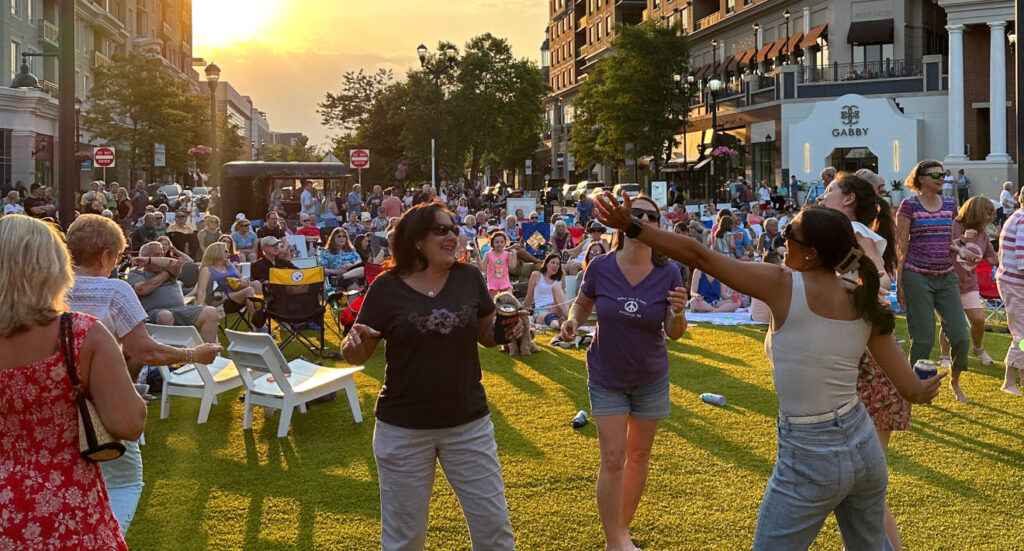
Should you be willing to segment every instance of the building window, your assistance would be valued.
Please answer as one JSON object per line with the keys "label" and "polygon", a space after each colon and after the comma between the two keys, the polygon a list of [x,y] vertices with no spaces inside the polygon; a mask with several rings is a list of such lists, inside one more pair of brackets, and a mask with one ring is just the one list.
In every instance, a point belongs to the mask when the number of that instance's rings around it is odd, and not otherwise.
{"label": "building window", "polygon": [[15,16],[19,16],[18,4],[19,0],[10,0],[10,6],[11,14]]}
{"label": "building window", "polygon": [[600,22],[596,27],[596,39],[599,43],[601,40],[601,27]]}
{"label": "building window", "polygon": [[12,129],[0,129],[0,184],[4,184],[6,188],[10,188],[12,184]]}
{"label": "building window", "polygon": [[653,10],[658,10],[660,7],[660,0],[653,0]]}
{"label": "building window", "polygon": [[605,17],[605,32],[606,36],[610,36],[611,32],[611,17],[610,15]]}
{"label": "building window", "polygon": [[877,44],[875,45],[857,45],[853,46],[853,60],[855,64],[875,65],[880,67],[885,61],[893,59],[894,49],[894,44]]}
{"label": "building window", "polygon": [[726,12],[727,14],[734,13],[735,11],[736,0],[727,0],[726,3]]}

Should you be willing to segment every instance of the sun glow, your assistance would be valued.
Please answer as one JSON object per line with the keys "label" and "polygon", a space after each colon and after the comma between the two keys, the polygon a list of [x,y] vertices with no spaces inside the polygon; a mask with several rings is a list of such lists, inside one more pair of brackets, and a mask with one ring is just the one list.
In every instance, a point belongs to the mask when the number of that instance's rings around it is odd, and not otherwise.
{"label": "sun glow", "polygon": [[193,40],[195,44],[213,47],[223,47],[246,41],[259,40],[268,34],[275,14],[284,4],[284,0],[195,0],[193,7]]}

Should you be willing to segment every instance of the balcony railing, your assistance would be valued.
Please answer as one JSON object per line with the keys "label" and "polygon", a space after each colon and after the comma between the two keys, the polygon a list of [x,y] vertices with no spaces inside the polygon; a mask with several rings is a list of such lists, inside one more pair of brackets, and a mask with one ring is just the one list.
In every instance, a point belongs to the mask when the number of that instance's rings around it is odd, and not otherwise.
{"label": "balcony railing", "polygon": [[109,66],[111,62],[110,58],[103,54],[98,51],[94,51],[94,67],[97,68],[105,67]]}
{"label": "balcony railing", "polygon": [[44,41],[51,43],[53,45],[59,45],[58,39],[59,35],[59,30],[56,25],[44,19],[38,20],[39,38]]}
{"label": "balcony railing", "polygon": [[902,60],[887,60],[876,62],[848,63],[834,63],[829,66],[811,68],[806,73],[804,82],[840,82],[899,78],[910,77],[920,77],[923,73],[923,66],[921,58]]}
{"label": "balcony railing", "polygon": [[698,20],[695,26],[695,30],[699,30],[705,28],[714,24],[718,22],[722,19],[722,13],[723,12],[719,11]]}
{"label": "balcony railing", "polygon": [[48,80],[40,79],[39,83],[41,88],[43,92],[47,93],[54,97],[58,97],[59,93],[59,88],[57,84]]}

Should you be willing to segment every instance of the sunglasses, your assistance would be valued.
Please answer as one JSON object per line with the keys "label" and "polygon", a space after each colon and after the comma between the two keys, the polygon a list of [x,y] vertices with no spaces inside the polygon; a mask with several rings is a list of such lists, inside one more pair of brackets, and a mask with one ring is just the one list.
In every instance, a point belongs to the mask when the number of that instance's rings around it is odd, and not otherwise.
{"label": "sunglasses", "polygon": [[930,178],[938,180],[938,179],[942,179],[944,177],[944,173],[942,172],[928,172],[930,173],[925,173],[925,175],[930,177]]}
{"label": "sunglasses", "polygon": [[435,224],[431,228],[431,234],[438,236],[443,237],[450,233],[453,235],[457,236],[459,232],[458,226],[454,225]]}
{"label": "sunglasses", "polygon": [[814,248],[814,246],[795,237],[792,230],[792,225],[787,225],[781,234],[784,240],[792,241],[797,243],[805,247],[810,248]]}
{"label": "sunglasses", "polygon": [[637,208],[631,208],[630,212],[635,217],[639,218],[645,215],[647,216],[648,221],[655,222],[660,221],[660,213],[655,210],[649,210]]}

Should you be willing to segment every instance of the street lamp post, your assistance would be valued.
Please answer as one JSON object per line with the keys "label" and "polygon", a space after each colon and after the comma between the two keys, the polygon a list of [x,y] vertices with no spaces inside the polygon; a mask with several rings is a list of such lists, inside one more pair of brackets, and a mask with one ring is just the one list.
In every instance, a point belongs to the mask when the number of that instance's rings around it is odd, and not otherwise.
{"label": "street lamp post", "polygon": [[[723,86],[723,82],[716,77],[710,80],[707,87],[711,101],[712,128],[711,148],[713,153],[717,140],[717,95]],[[715,160],[713,157],[709,165],[709,194],[713,184],[717,191],[717,186],[715,181]]]}
{"label": "street lamp post", "polygon": [[688,120],[691,96],[690,98],[691,88],[695,81],[694,75],[687,75],[684,80],[683,74],[675,73],[673,77],[677,92],[681,92],[684,96],[684,114],[682,122],[683,147],[684,157],[684,167],[687,162],[687,133],[686,128],[688,125]]}
{"label": "street lamp post", "polygon": [[717,49],[718,43],[717,39],[712,39],[711,43],[713,55],[713,59],[712,64],[713,65],[712,74],[716,79],[718,75],[717,68]]}
{"label": "street lamp post", "polygon": [[210,109],[211,123],[210,132],[211,146],[209,184],[212,187],[216,187],[219,182],[219,167],[220,153],[217,144],[217,122],[216,91],[220,76],[221,70],[216,64],[211,62],[205,69],[205,73],[207,78],[207,84],[210,91]]}
{"label": "street lamp post", "polygon": [[1021,28],[1021,9],[1019,0],[1015,5],[1015,23],[1013,32],[1007,36],[1015,55],[1016,72],[1015,81],[1015,101],[1014,105],[1016,112],[1016,144],[1017,188],[1018,192],[1024,185],[1024,112],[1021,107],[1024,100],[1024,55],[1021,51],[1021,46],[1017,41],[1017,30]]}
{"label": "street lamp post", "polygon": [[760,26],[758,22],[752,24],[755,54],[755,66],[754,73],[758,72],[759,68],[759,64],[756,63],[760,47],[758,41],[758,37]]}
{"label": "street lamp post", "polygon": [[431,182],[433,187],[437,187],[437,157],[436,159],[438,118],[442,94],[440,80],[443,75],[454,68],[457,52],[455,46],[449,45],[445,48],[445,63],[435,63],[428,66],[427,59],[428,48],[422,44],[416,50],[423,69],[434,78],[436,94],[435,101],[435,123],[432,128],[431,149]]}
{"label": "street lamp post", "polygon": [[785,53],[787,66],[790,62],[790,45],[789,47],[790,39],[790,20],[791,14],[788,9],[784,11],[783,16],[785,21],[786,29],[786,48]]}
{"label": "street lamp post", "polygon": [[83,101],[79,98],[75,98],[75,123],[76,145],[76,153],[80,146],[82,138],[80,127],[80,118],[82,106]]}

